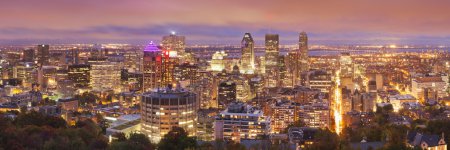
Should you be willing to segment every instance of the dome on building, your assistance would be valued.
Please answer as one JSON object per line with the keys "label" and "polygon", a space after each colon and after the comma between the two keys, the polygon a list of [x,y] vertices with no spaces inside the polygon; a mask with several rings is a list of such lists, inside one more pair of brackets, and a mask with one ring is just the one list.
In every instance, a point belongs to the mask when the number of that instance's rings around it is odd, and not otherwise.
{"label": "dome on building", "polygon": [[144,51],[161,51],[159,47],[152,42],[154,41],[152,41],[145,47]]}

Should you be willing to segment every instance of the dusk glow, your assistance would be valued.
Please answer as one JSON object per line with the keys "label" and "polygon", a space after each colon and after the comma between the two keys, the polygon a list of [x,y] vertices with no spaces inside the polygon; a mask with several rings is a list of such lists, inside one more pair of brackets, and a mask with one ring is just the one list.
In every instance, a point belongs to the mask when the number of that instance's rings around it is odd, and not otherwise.
{"label": "dusk glow", "polygon": [[312,38],[311,43],[337,43],[335,42],[379,44],[403,43],[407,44],[417,42],[432,44],[442,44],[449,41],[450,33],[450,1],[444,0],[425,1],[421,0],[400,0],[396,1],[386,0],[371,1],[367,0],[350,0],[300,1],[296,0],[278,1],[212,1],[208,0],[170,1],[158,1],[138,0],[134,1],[110,0],[79,0],[75,1],[45,0],[34,1],[28,0],[13,0],[0,2],[0,39],[4,42],[15,42],[37,40],[55,42],[65,42],[76,41],[92,43],[97,42],[114,42],[145,43],[149,39],[157,39],[163,35],[169,34],[174,31],[180,35],[189,36],[188,44],[201,43],[214,43],[229,44],[221,41],[228,41],[237,42],[237,38],[244,32],[252,32],[258,42],[262,42],[264,33],[277,33],[281,35],[281,40],[290,44],[294,43],[297,32],[308,31]]}
{"label": "dusk glow", "polygon": [[450,0],[159,0],[4,0],[0,4],[0,149],[11,150],[31,149],[56,150],[283,150],[449,150],[450,134]]}

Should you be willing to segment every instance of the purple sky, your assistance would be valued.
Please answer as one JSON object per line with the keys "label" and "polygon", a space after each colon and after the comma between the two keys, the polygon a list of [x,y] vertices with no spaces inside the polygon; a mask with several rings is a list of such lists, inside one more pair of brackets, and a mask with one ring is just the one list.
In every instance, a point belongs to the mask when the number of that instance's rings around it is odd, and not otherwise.
{"label": "purple sky", "polygon": [[0,40],[4,43],[30,42],[82,42],[86,43],[107,42],[145,43],[150,40],[160,41],[162,35],[166,35],[173,31],[186,36],[188,44],[201,43],[217,43],[238,44],[245,32],[251,32],[259,42],[264,38],[264,33],[280,33],[281,44],[294,43],[300,31],[308,32],[312,43],[325,44],[352,44],[356,43],[379,44],[408,44],[412,43],[425,44],[439,44],[450,45],[450,0],[274,0],[270,1],[266,0],[167,0],[58,0],[2,0],[0,4]]}

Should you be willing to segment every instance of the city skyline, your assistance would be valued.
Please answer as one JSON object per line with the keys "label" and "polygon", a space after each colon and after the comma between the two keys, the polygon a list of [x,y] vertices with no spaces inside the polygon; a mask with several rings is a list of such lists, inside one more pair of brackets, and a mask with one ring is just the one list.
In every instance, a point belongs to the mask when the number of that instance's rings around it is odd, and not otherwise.
{"label": "city skyline", "polygon": [[429,2],[416,0],[412,1],[356,1],[352,0],[340,1],[323,1],[319,2],[307,1],[287,1],[280,3],[273,1],[248,1],[244,2],[236,1],[203,1],[199,0],[186,2],[182,1],[136,1],[132,3],[119,1],[92,1],[56,1],[52,0],[36,1],[19,0],[3,2],[0,6],[0,16],[2,20],[0,27],[0,43],[4,44],[43,43],[117,43],[146,44],[150,38],[157,42],[161,36],[174,32],[187,37],[186,44],[238,44],[243,33],[249,32],[254,36],[256,45],[264,45],[264,35],[268,33],[280,35],[280,44],[295,44],[297,33],[308,30],[311,44],[395,44],[444,45],[449,42],[450,30],[450,16],[446,11],[450,5],[448,1]]}

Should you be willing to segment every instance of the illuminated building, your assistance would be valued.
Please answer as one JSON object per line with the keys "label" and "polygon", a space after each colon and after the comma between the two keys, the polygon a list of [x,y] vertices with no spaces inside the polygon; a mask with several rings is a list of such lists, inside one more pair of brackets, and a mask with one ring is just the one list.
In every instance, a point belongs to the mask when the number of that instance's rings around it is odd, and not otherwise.
{"label": "illuminated building", "polygon": [[398,94],[397,95],[389,96],[388,99],[390,104],[392,104],[394,111],[394,112],[398,112],[402,107],[403,103],[419,102],[418,101],[414,96],[408,94],[404,95]]}
{"label": "illuminated building", "polygon": [[306,127],[321,128],[329,128],[330,126],[330,110],[328,104],[324,103],[312,103],[314,104],[307,105],[303,105],[298,107],[298,112],[299,120],[300,120],[305,123]]}
{"label": "illuminated building", "polygon": [[288,100],[278,100],[272,104],[270,108],[271,110],[271,118],[272,122],[271,125],[272,133],[279,133],[281,132],[291,124],[293,124],[295,121],[296,116],[295,111],[296,111],[294,103]]}
{"label": "illuminated building", "polygon": [[57,105],[61,107],[62,110],[67,111],[78,111],[78,109],[79,101],[77,99],[71,98],[67,98],[63,99],[59,99],[57,102]]}
{"label": "illuminated building", "polygon": [[175,79],[174,72],[175,65],[179,64],[179,60],[176,51],[167,50],[163,50],[162,53],[162,76],[161,85],[164,86],[175,83]]}
{"label": "illuminated building", "polygon": [[141,67],[143,62],[143,52],[139,50],[133,49],[134,50],[129,50],[125,51],[124,55],[125,59],[124,65],[126,69],[127,68],[129,72],[137,72],[141,71]]}
{"label": "illuminated building", "polygon": [[447,84],[444,80],[444,78],[448,78],[448,76],[431,76],[429,77],[421,77],[413,79],[411,85],[411,94],[415,97],[421,101],[424,101],[425,99],[425,89],[433,90],[437,92],[437,96],[439,97],[443,97],[447,96],[446,89],[447,91]]}
{"label": "illuminated building", "polygon": [[119,94],[119,102],[121,107],[127,108],[136,106],[140,103],[141,99],[141,98],[140,94],[135,93],[131,92],[123,92]]}
{"label": "illuminated building", "polygon": [[199,68],[197,65],[193,64],[186,63],[182,63],[182,64],[175,65],[174,70],[174,78],[177,82],[189,80],[190,82],[190,84],[195,83],[198,79],[198,73]]}
{"label": "illuminated building", "polygon": [[214,127],[213,127],[215,119],[219,111],[216,109],[200,109],[197,113],[197,128],[196,135],[198,140],[207,141],[214,141]]}
{"label": "illuminated building", "polygon": [[376,97],[376,93],[361,93],[360,91],[356,90],[355,90],[352,97],[352,111],[361,112],[373,112],[374,108],[375,110]]}
{"label": "illuminated building", "polygon": [[38,82],[43,90],[45,91],[50,90],[55,90],[57,86],[56,78],[57,72],[57,67],[55,66],[42,66],[38,71]]}
{"label": "illuminated building", "polygon": [[298,144],[299,146],[299,147],[303,148],[314,143],[315,140],[314,137],[318,131],[318,129],[317,128],[303,127],[291,127],[290,129],[289,127],[288,134],[289,142],[292,144]]}
{"label": "illuminated building", "polygon": [[332,75],[329,71],[323,70],[315,70],[313,71],[305,72],[301,75],[305,77],[303,77],[302,80],[303,83],[304,81],[304,85],[308,86],[313,89],[319,89],[321,92],[326,93],[330,93],[331,91],[331,87],[333,86]]}
{"label": "illuminated building", "polygon": [[339,60],[340,68],[340,72],[341,76],[346,77],[353,77],[353,66],[352,59],[350,53],[342,53],[340,56]]}
{"label": "illuminated building", "polygon": [[278,34],[266,34],[265,37],[265,66],[266,82],[266,87],[276,87],[278,84],[278,71],[279,73],[278,67],[279,49],[279,38]]}
{"label": "illuminated building", "polygon": [[310,70],[309,69],[309,65],[308,46],[308,38],[306,32],[301,32],[299,35],[299,49],[296,51],[295,58],[294,79],[294,84],[299,84],[299,83],[301,79],[300,74],[301,76],[302,72]]}
{"label": "illuminated building", "polygon": [[155,88],[164,87],[162,84],[162,76],[163,72],[162,59],[162,51],[152,42],[151,42],[145,47],[144,51],[143,60],[143,91],[149,91],[155,89]]}
{"label": "illuminated building", "polygon": [[120,117],[114,118],[114,120],[111,124],[109,128],[106,129],[106,137],[107,135],[111,141],[114,137],[111,136],[117,133],[122,133],[126,136],[125,137],[129,138],[130,135],[136,133],[140,133],[141,129],[141,116],[138,114],[131,114],[127,115],[121,115]]}
{"label": "illuminated building", "polygon": [[342,97],[341,99],[342,113],[345,114],[348,112],[351,112],[353,109],[352,105],[353,107],[352,91],[346,88],[340,88],[338,87]]}
{"label": "illuminated building", "polygon": [[50,54],[49,51],[49,45],[38,45],[37,48],[37,56],[36,54],[37,60],[37,64],[38,62],[39,66],[42,66],[49,65]]}
{"label": "illuminated building", "polygon": [[188,89],[192,92],[196,93],[198,97],[201,109],[216,108],[218,107],[217,97],[218,85],[213,83],[213,79],[210,77],[199,77],[199,80],[198,80],[194,83],[187,86]]}
{"label": "illuminated building", "polygon": [[447,144],[445,140],[444,132],[443,131],[441,136],[437,135],[433,135],[420,133],[413,131],[408,131],[406,137],[407,137],[406,142],[407,140],[406,145],[411,148],[415,149],[430,150],[446,150],[448,149]]}
{"label": "illuminated building", "polygon": [[162,39],[161,46],[162,46],[164,50],[174,51],[175,53],[179,53],[181,54],[185,52],[185,38],[184,36],[180,36],[176,35],[174,33],[167,36],[164,36]]}
{"label": "illuminated building", "polygon": [[91,63],[90,79],[90,84],[93,90],[95,91],[99,91],[112,90],[120,92],[121,74],[121,67],[119,63],[113,62],[99,62],[95,63]]}
{"label": "illuminated building", "polygon": [[262,111],[256,108],[241,102],[233,102],[223,111],[217,115],[214,125],[214,135],[216,140],[228,140],[239,141],[239,139],[255,139],[267,136],[270,132],[271,121],[270,117],[265,116]]}
{"label": "illuminated building", "polygon": [[125,70],[127,69],[122,69],[121,74],[121,78],[123,82],[124,80],[126,85],[127,83],[128,87],[128,91],[140,91],[142,90],[143,80],[143,74],[139,72],[129,72]]}
{"label": "illuminated building", "polygon": [[27,62],[34,62],[35,60],[35,53],[34,49],[27,49],[23,51],[22,61]]}
{"label": "illuminated building", "polygon": [[264,89],[264,81],[260,78],[262,77],[255,77],[251,78],[249,83],[251,91],[251,97],[255,97],[257,98],[265,96],[263,95]]}
{"label": "illuminated building", "polygon": [[293,82],[293,74],[287,66],[286,59],[289,56],[279,56],[278,61],[278,86],[285,87],[294,87]]}
{"label": "illuminated building", "polygon": [[31,87],[31,84],[35,82],[34,79],[33,75],[33,71],[35,71],[35,69],[33,63],[34,62],[21,62],[17,64],[16,64],[13,69],[13,78],[16,78],[22,81],[22,85],[26,87]]}
{"label": "illuminated building", "polygon": [[243,38],[241,42],[241,53],[240,68],[242,73],[247,74],[253,74],[255,69],[255,60],[254,45],[254,41],[250,33],[245,33]]}
{"label": "illuminated building", "polygon": [[159,91],[147,93],[144,93],[142,97],[141,108],[141,116],[142,128],[141,132],[147,135],[151,141],[156,143],[160,141],[162,137],[166,134],[175,126],[181,127],[189,133],[189,136],[196,136],[196,123],[198,104],[197,99],[195,94],[187,91],[178,86],[176,89],[172,89],[170,86],[165,89],[160,89]]}
{"label": "illuminated building", "polygon": [[75,87],[84,87],[82,88],[90,87],[90,76],[91,66],[89,65],[84,64],[80,64],[78,65],[70,65],[68,68],[68,78],[73,81]]}
{"label": "illuminated building", "polygon": [[223,81],[225,82],[221,82],[218,86],[218,95],[217,97],[219,108],[223,109],[230,103],[236,101],[237,96],[236,93],[236,83],[235,83],[231,81]]}
{"label": "illuminated building", "polygon": [[71,64],[79,64],[79,52],[80,50],[76,47],[75,47],[71,49],[71,54],[70,52],[71,59],[70,57],[71,61]]}
{"label": "illuminated building", "polygon": [[216,72],[220,72],[225,69],[225,65],[226,66],[224,58],[227,56],[229,56],[223,51],[219,51],[215,52],[212,56],[212,59],[210,64],[211,70],[212,71]]}

